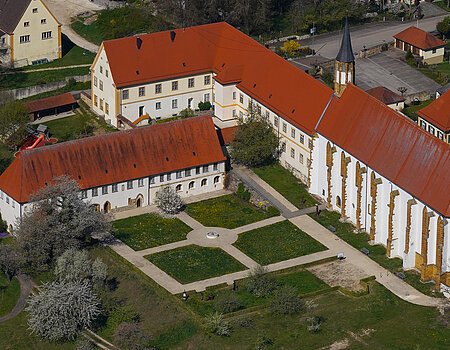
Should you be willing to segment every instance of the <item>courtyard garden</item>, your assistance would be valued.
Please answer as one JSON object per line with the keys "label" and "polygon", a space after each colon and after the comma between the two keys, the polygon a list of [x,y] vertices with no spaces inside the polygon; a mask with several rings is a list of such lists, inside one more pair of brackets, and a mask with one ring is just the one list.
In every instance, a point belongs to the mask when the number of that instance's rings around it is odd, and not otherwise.
{"label": "courtyard garden", "polygon": [[238,240],[234,245],[239,249],[261,265],[266,265],[321,251],[328,249],[302,231],[289,221],[285,221],[246,232],[240,234]]}
{"label": "courtyard garden", "polygon": [[269,212],[258,208],[250,203],[245,201],[234,194],[230,194],[187,205],[186,209],[186,213],[198,221],[205,226],[212,227],[222,227],[232,229],[269,218],[270,217],[278,215],[278,213],[273,211]]}
{"label": "courtyard garden", "polygon": [[135,250],[141,250],[170,243],[186,239],[186,236],[192,229],[177,218],[165,218],[155,213],[150,213],[120,220],[114,221],[113,226],[114,230],[113,232],[114,236]]}
{"label": "courtyard garden", "polygon": [[288,170],[283,167],[278,163],[274,164],[258,167],[252,169],[259,177],[271,186],[296,207],[300,209],[314,206],[317,202],[308,192],[306,186]]}
{"label": "courtyard garden", "polygon": [[209,248],[192,245],[183,247],[157,253],[146,256],[148,260],[180,282],[184,284],[219,276],[247,269],[247,268],[220,248]]}

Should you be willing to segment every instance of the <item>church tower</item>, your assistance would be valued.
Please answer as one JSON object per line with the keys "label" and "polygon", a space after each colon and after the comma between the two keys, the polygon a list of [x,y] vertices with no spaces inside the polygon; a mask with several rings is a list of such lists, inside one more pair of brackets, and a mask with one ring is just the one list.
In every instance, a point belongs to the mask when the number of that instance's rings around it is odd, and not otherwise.
{"label": "church tower", "polygon": [[346,87],[349,82],[355,83],[355,58],[353,53],[348,23],[348,19],[346,18],[345,26],[342,40],[340,49],[335,61],[334,80],[334,87],[335,93],[340,97]]}

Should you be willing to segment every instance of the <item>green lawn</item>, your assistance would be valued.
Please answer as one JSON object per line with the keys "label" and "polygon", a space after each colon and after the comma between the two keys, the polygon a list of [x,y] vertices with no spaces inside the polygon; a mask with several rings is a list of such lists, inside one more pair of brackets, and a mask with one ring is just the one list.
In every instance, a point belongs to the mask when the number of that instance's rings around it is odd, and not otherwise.
{"label": "green lawn", "polygon": [[295,225],[288,221],[284,221],[240,234],[238,240],[234,244],[237,248],[262,265],[266,265],[325,250],[327,248],[299,229]]}
{"label": "green lawn", "polygon": [[[358,234],[354,233],[352,224],[339,222],[340,214],[336,212],[322,211],[319,217],[314,214],[310,214],[311,218],[317,221],[325,227],[334,226],[336,229],[336,235],[357,249],[367,248],[371,254],[367,255],[382,266],[392,272],[403,272],[402,261],[400,258],[388,258],[386,255],[386,248],[382,245],[370,245],[368,241],[368,234],[363,232]],[[414,271],[405,271],[406,278],[405,281],[423,293],[429,295],[441,297],[442,293],[434,293],[434,283],[422,283],[420,280],[420,275]]]}
{"label": "green lawn", "polygon": [[309,194],[305,185],[289,171],[281,166],[281,165],[277,163],[275,164],[252,169],[259,177],[271,186],[294,205],[300,209],[313,206],[318,202]]}
{"label": "green lawn", "polygon": [[438,1],[434,1],[434,4],[449,12],[450,12],[450,7],[447,6],[448,3],[447,0],[440,0]]}
{"label": "green lawn", "polygon": [[0,89],[11,89],[20,88],[43,84],[54,82],[64,81],[68,77],[85,75],[89,74],[89,67],[81,67],[76,68],[70,68],[58,70],[26,73],[6,74],[0,74]]}
{"label": "green lawn", "polygon": [[416,122],[417,122],[418,118],[417,111],[425,107],[430,104],[433,100],[430,100],[432,99],[421,102],[420,104],[407,106],[402,112],[408,116],[411,119]]}
{"label": "green lawn", "polygon": [[209,248],[192,245],[187,246],[146,256],[147,259],[166,272],[181,283],[183,284],[215,277],[234,272],[245,270],[246,267],[222,250],[218,248]]}
{"label": "green lawn", "polygon": [[121,240],[135,250],[142,250],[148,248],[162,245],[186,239],[186,234],[192,230],[192,229],[180,220],[176,218],[164,218],[157,214],[151,213],[115,221],[113,224],[114,232],[114,236]]}
{"label": "green lawn", "polygon": [[19,69],[25,71],[27,70],[42,69],[58,67],[77,65],[87,64],[91,64],[95,58],[95,54],[91,52],[81,48],[77,46],[73,46],[68,52],[64,54],[64,56],[60,59],[55,60],[49,63],[38,65],[24,67]]}
{"label": "green lawn", "polygon": [[88,106],[82,102],[79,102],[80,108],[76,110],[76,115],[43,123],[48,127],[51,136],[57,138],[58,142],[62,142],[80,138],[104,133],[114,131],[116,130],[101,120],[91,113]]}
{"label": "green lawn", "polygon": [[211,227],[222,227],[231,229],[269,218],[272,216],[265,211],[257,208],[248,202],[244,201],[235,195],[232,194],[186,205],[186,212],[192,217],[204,225]]}
{"label": "green lawn", "polygon": [[19,282],[15,277],[10,283],[4,274],[0,271],[0,316],[4,316],[10,312],[16,304],[20,294],[20,284]]}

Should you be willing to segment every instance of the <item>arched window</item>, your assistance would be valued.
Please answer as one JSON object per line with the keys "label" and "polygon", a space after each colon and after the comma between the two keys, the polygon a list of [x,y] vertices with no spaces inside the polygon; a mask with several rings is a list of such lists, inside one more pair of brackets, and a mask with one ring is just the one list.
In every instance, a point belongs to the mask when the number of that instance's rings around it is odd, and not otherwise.
{"label": "arched window", "polygon": [[220,180],[220,176],[216,176],[215,178],[214,176],[214,184],[220,183],[219,182]]}
{"label": "arched window", "polygon": [[179,183],[176,187],[176,191],[178,192],[182,191],[182,185],[180,184]]}
{"label": "arched window", "polygon": [[111,205],[109,201],[108,201],[104,203],[103,210],[104,213],[109,213],[111,209]]}
{"label": "arched window", "polygon": [[207,185],[207,179],[202,179],[201,183],[201,187],[203,187]]}
{"label": "arched window", "polygon": [[337,196],[336,199],[336,205],[339,207],[341,207],[341,200],[340,196]]}
{"label": "arched window", "polygon": [[191,181],[189,184],[189,189],[191,189],[195,188],[195,181]]}

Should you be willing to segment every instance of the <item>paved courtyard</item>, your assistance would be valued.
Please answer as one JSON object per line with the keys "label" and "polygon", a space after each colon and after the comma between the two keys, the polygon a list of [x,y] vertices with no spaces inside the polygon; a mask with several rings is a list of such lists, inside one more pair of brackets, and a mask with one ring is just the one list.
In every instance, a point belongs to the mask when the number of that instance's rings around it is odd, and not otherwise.
{"label": "paved courtyard", "polygon": [[[310,211],[295,211],[285,206],[288,201],[250,170],[246,170],[245,174],[260,193],[264,193],[267,198],[277,199],[274,203],[283,214],[233,229],[228,229],[213,227],[206,227],[188,215],[184,211],[176,216],[193,229],[184,240],[139,251],[135,251],[119,240],[115,240],[110,246],[116,252],[172,294],[178,294],[184,291],[203,291],[209,287],[225,283],[229,285],[236,281],[247,277],[250,271],[257,263],[233,245],[240,234],[252,230],[288,220],[302,231],[327,248],[326,250],[266,265],[267,269],[271,272],[321,261],[334,256],[341,252],[347,257],[345,264],[351,264],[364,276],[375,276],[376,280],[397,296],[414,304],[428,306],[441,306],[442,300],[424,295],[408,284],[332,233],[305,213]],[[145,258],[149,255],[190,245],[196,245],[202,247],[209,247],[220,248],[247,268],[240,271],[189,283],[183,284]],[[196,198],[191,198],[190,201],[201,200],[229,194],[229,191],[223,190]],[[156,207],[152,206],[128,212],[130,216],[156,211]],[[207,232],[215,232],[219,234],[219,238],[213,239],[207,238]],[[126,217],[127,212],[123,212],[116,215],[121,218]]]}
{"label": "paved courtyard", "polygon": [[405,56],[404,52],[397,49],[393,49],[370,57],[356,60],[356,84],[364,90],[379,86],[383,86],[397,93],[399,87],[407,87],[406,95],[426,91],[433,93],[441,86],[401,60]]}

